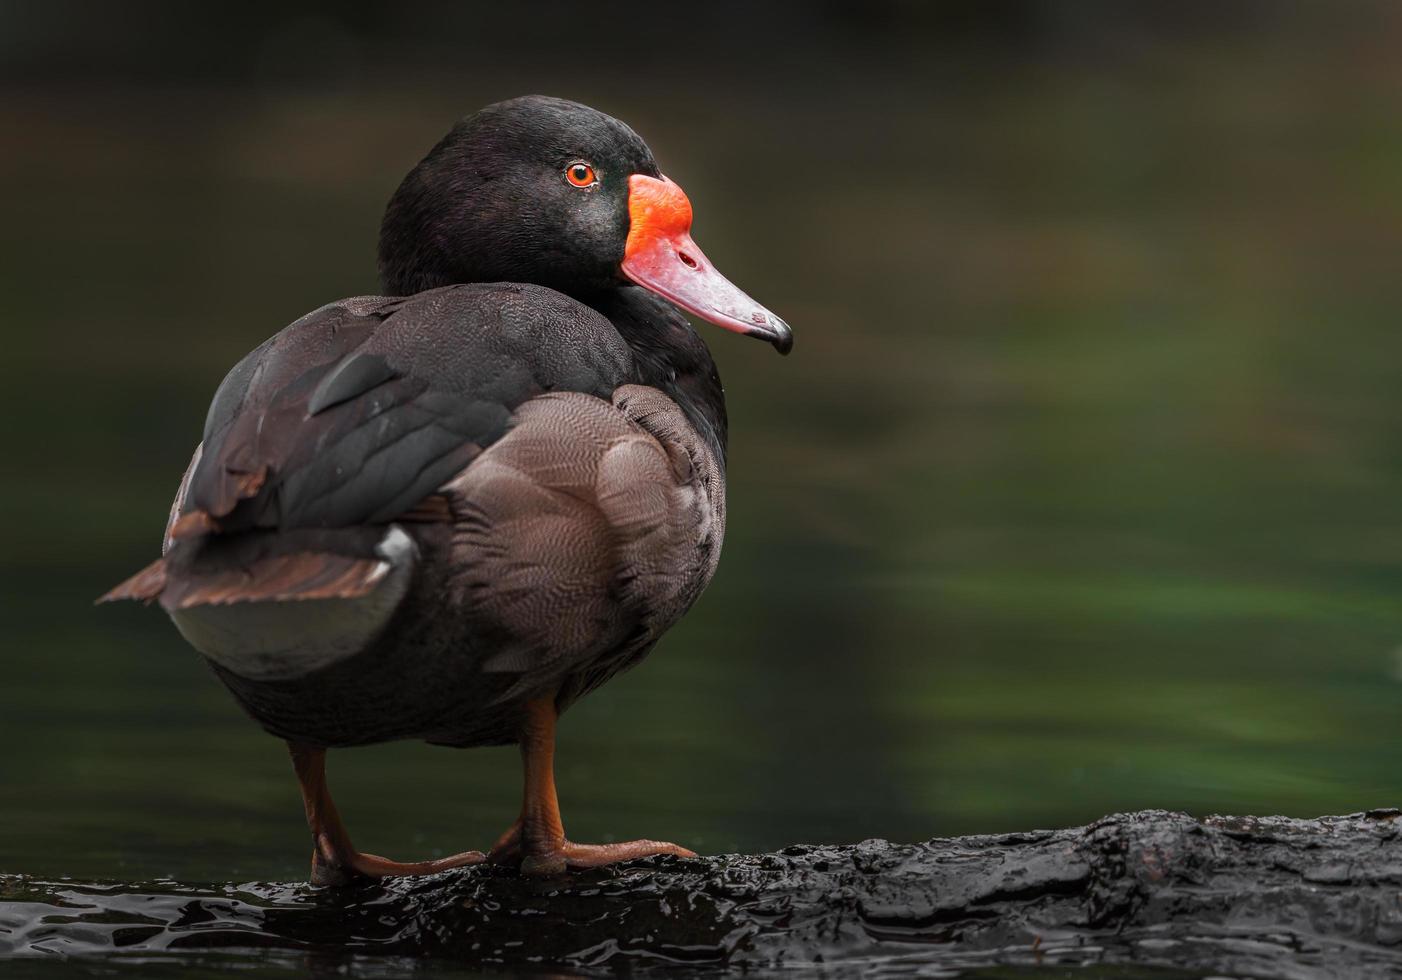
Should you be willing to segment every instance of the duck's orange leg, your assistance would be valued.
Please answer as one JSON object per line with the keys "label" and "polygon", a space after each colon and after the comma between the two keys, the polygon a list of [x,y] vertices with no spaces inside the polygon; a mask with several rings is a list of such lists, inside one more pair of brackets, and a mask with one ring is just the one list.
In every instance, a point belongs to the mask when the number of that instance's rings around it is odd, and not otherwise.
{"label": "duck's orange leg", "polygon": [[557,875],[568,869],[591,868],[631,859],[664,854],[695,858],[696,853],[672,843],[644,840],[602,845],[577,844],[566,839],[558,804],[553,769],[557,712],[553,696],[530,701],[526,706],[520,742],[524,768],[524,794],[521,814],[514,825],[500,838],[488,856],[488,860],[499,863],[518,863],[524,875]]}
{"label": "duck's orange leg", "polygon": [[482,862],[486,858],[481,851],[470,851],[435,860],[406,863],[392,861],[379,856],[358,852],[353,846],[326,785],[324,749],[288,742],[289,748],[302,793],[307,821],[314,844],[309,881],[316,885],[345,885],[357,878],[379,878],[389,876],[433,874],[448,869]]}

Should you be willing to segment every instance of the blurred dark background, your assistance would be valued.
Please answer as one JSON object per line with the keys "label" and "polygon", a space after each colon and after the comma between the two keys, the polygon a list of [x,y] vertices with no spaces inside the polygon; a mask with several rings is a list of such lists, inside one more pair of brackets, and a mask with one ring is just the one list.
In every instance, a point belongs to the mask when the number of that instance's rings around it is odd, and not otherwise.
{"label": "blurred dark background", "polygon": [[[696,609],[645,664],[576,707],[562,724],[559,783],[571,834],[582,840],[656,835],[711,852],[880,836],[902,839],[1069,824],[1128,807],[1316,815],[1402,800],[1402,383],[1402,7],[1381,3],[855,2],[748,4],[238,4],[0,2],[0,295],[5,543],[0,552],[0,870],[83,876],[296,879],[308,850],[295,786],[281,746],[249,722],[157,610],[90,606],[93,597],[150,559],[215,384],[241,354],[297,316],[336,297],[372,292],[379,211],[399,179],[458,116],[510,95],[545,91],[590,103],[634,125],[695,203],[697,240],[732,278],[796,327],[793,357],[710,330],[732,405],[731,524],[720,575]],[[332,781],[360,846],[406,858],[488,844],[516,813],[520,777],[513,750],[457,752],[403,743],[332,755]]]}

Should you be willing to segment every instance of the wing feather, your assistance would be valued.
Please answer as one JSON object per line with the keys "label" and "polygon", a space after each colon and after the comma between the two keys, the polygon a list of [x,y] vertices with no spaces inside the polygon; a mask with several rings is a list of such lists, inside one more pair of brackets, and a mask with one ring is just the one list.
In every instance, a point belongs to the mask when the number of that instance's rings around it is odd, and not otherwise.
{"label": "wing feather", "polygon": [[566,296],[537,286],[496,285],[447,287],[404,299],[372,297],[341,301],[300,319],[257,349],[232,370],[216,394],[207,422],[203,456],[191,475],[179,527],[229,533],[258,528],[346,527],[390,521],[434,492],[507,431],[513,410],[532,397],[561,388],[605,396],[626,379],[632,363],[627,347],[607,319]]}

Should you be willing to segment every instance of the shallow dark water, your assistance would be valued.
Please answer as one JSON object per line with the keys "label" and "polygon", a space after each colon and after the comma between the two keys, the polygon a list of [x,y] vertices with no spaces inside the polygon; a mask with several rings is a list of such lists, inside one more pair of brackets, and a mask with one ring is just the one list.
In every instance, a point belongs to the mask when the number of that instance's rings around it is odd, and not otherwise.
{"label": "shallow dark water", "polygon": [[[638,975],[684,979],[722,973],[714,955],[747,941],[696,932],[696,945],[681,947],[638,940],[636,928],[627,944],[604,941],[573,950],[568,940],[538,935],[539,956],[530,957],[518,938],[502,943],[479,931],[494,915],[471,913],[475,925],[459,924],[477,943],[438,934],[454,920],[440,890],[452,892],[451,875],[408,886],[368,886],[342,891],[260,883],[200,887],[167,882],[100,884],[0,877],[0,955],[6,956],[6,976],[117,975],[192,977],[226,969],[251,970],[260,976],[450,977],[469,976],[609,977]],[[841,949],[851,940],[834,937],[832,946],[787,950],[791,965],[776,968],[752,963],[736,970],[748,976],[1017,977],[1029,972],[1087,980],[1101,977],[1172,978],[1186,975],[1157,967],[1103,964],[1133,956],[1134,942],[1052,940],[1043,948],[973,949],[921,939],[918,930],[904,942],[889,931],[882,950]],[[534,927],[572,933],[589,918],[589,883],[563,899],[552,885],[511,884],[505,889],[466,887],[447,903],[492,905],[512,897],[545,923]],[[505,936],[522,936],[520,908],[500,911]],[[703,891],[662,906],[684,919],[689,902],[714,903]],[[442,953],[445,942],[479,965],[470,967]],[[645,896],[632,912],[647,915],[648,900]],[[652,892],[644,881],[633,889],[640,897]],[[605,919],[619,922],[616,904]]]}
{"label": "shallow dark water", "polygon": [[[721,268],[796,326],[792,358],[717,332],[710,338],[729,388],[732,422],[729,534],[719,577],[696,610],[646,664],[576,707],[562,723],[559,780],[568,828],[578,840],[665,837],[705,852],[768,850],[794,841],[901,839],[1079,824],[1107,812],[1147,807],[1307,816],[1397,803],[1402,659],[1402,389],[1401,162],[1395,25],[1382,18],[1315,38],[1309,22],[1192,41],[1137,42],[1135,57],[968,51],[942,60],[896,37],[810,70],[712,77],[707,106],[674,74],[644,92],[629,77],[497,64],[490,74],[376,61],[343,85],[302,89],[164,81],[9,83],[0,106],[0,259],[6,375],[0,410],[13,424],[0,465],[0,505],[9,518],[0,563],[5,668],[0,704],[0,870],[79,881],[294,881],[305,873],[307,844],[286,754],[248,722],[156,611],[88,606],[92,598],[149,559],[214,385],[238,355],[299,314],[334,297],[372,291],[377,212],[400,175],[460,111],[518,91],[550,90],[592,101],[634,123],[696,204],[698,239]],[[488,845],[514,816],[520,779],[512,750],[457,752],[404,743],[332,755],[332,785],[360,846],[406,859]],[[270,952],[235,961],[273,975],[307,968]],[[82,960],[94,974],[123,964]],[[201,953],[191,971],[224,962]]]}

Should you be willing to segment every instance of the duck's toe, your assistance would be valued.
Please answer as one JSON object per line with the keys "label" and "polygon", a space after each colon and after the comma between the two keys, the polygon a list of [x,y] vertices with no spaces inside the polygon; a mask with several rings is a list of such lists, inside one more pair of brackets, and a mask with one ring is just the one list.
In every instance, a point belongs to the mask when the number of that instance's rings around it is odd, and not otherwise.
{"label": "duck's toe", "polygon": [[429,875],[460,867],[482,863],[487,857],[480,851],[468,851],[442,858],[416,862],[398,862],[376,855],[354,851],[329,857],[319,848],[313,852],[310,880],[313,885],[334,886],[348,885],[360,880],[375,880],[387,877]]}
{"label": "duck's toe", "polygon": [[518,848],[520,873],[529,876],[549,876],[563,873],[568,870],[583,870],[651,856],[666,855],[693,858],[698,856],[695,852],[670,842],[643,840],[606,844],[580,844],[565,840],[555,847],[521,853]]}

